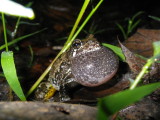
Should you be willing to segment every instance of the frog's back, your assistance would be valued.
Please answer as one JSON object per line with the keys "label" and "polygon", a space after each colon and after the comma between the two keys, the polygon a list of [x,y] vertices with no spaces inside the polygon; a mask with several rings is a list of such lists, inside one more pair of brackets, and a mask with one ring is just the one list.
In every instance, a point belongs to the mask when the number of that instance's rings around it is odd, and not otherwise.
{"label": "frog's back", "polygon": [[70,66],[70,62],[67,57],[67,54],[65,53],[63,54],[56,60],[51,69],[49,75],[48,81],[50,81],[54,88],[58,90],[60,89],[60,87],[63,83],[65,79],[65,77],[66,79],[68,75],[69,77],[71,73]]}

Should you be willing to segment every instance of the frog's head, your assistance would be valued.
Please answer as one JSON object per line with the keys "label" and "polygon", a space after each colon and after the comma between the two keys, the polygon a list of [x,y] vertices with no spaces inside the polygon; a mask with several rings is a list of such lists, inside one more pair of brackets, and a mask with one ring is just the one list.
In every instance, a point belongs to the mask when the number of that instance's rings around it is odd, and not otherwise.
{"label": "frog's head", "polygon": [[100,44],[99,43],[94,37],[92,34],[90,35],[85,39],[82,40],[78,39],[74,40],[74,41],[70,49],[69,56],[70,58],[81,55],[82,54],[92,52],[97,50],[101,48]]}

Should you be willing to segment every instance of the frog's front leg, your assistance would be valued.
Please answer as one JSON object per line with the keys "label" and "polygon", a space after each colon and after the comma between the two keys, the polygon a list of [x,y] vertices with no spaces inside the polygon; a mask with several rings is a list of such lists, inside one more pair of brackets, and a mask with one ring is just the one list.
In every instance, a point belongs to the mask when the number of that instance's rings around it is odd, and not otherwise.
{"label": "frog's front leg", "polygon": [[[51,70],[48,81],[50,81],[50,82],[54,88],[58,91],[60,92],[58,92],[59,96],[59,101],[65,101],[70,100],[70,97],[67,88],[66,90],[66,85],[67,85],[72,82],[74,81],[74,80],[71,74],[71,70],[69,66],[70,65],[68,61],[66,62],[63,61],[60,66],[59,69],[60,70],[54,71],[52,72]],[[54,78],[53,76],[54,74]]]}
{"label": "frog's front leg", "polygon": [[71,99],[70,93],[69,93],[71,88],[75,86],[73,85],[74,83],[74,78],[67,78],[69,79],[64,79],[64,80],[60,87],[59,93],[59,97],[60,101],[67,101]]}

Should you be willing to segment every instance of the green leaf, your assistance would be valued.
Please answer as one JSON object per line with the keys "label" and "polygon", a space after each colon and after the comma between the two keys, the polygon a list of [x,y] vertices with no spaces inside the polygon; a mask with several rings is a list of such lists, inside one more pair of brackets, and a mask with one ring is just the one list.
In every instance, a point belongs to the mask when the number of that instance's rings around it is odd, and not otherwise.
{"label": "green leaf", "polygon": [[21,100],[25,101],[26,99],[26,98],[22,90],[20,83],[18,79],[16,70],[14,62],[13,53],[14,52],[11,51],[7,52],[2,52],[1,55],[1,63],[3,71],[8,83],[12,89]]}
{"label": "green leaf", "polygon": [[114,51],[114,53],[118,55],[120,59],[120,60],[125,61],[125,57],[120,47],[119,47],[112,45],[104,43],[102,43],[102,45],[109,48]]}
{"label": "green leaf", "polygon": [[154,54],[154,56],[156,56],[160,54],[160,41],[155,41],[157,42],[153,42]]}
{"label": "green leaf", "polygon": [[139,87],[134,88],[136,89],[131,90],[127,90],[120,92],[117,93],[103,98],[99,100],[98,105],[99,109],[97,119],[100,120],[105,120],[110,118],[107,118],[120,110],[133,103],[139,100],[145,96],[151,93],[155,90],[160,87],[160,82],[157,82],[159,83],[155,83],[146,85]]}
{"label": "green leaf", "polygon": [[148,17],[149,17],[155,20],[160,22],[160,17],[153,16],[149,15]]}
{"label": "green leaf", "polygon": [[123,26],[118,23],[116,23],[116,24],[121,31],[125,40],[126,40],[128,36],[127,35],[123,27],[121,27]]}
{"label": "green leaf", "polygon": [[[24,39],[34,35],[43,31],[47,29],[45,27],[44,29],[31,33],[20,37],[15,39],[10,42],[8,42],[8,46],[12,45]],[[5,44],[0,46],[0,50],[4,49],[6,47]]]}
{"label": "green leaf", "polygon": [[29,68],[32,64],[34,56],[33,50],[31,46],[29,44],[29,49],[31,56],[31,58],[28,66]]}
{"label": "green leaf", "polygon": [[135,18],[136,18],[140,15],[144,13],[144,11],[140,11],[134,15],[131,20],[134,22]]}
{"label": "green leaf", "polygon": [[138,20],[134,23],[132,25],[130,29],[129,28],[129,33],[127,34],[129,34],[138,26],[141,21],[140,19]]}

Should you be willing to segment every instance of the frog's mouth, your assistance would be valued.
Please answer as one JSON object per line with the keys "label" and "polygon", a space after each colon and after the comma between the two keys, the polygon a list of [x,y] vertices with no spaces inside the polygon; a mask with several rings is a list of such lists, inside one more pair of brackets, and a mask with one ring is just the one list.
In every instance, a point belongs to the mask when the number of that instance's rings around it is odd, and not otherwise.
{"label": "frog's mouth", "polygon": [[90,41],[88,43],[83,46],[78,50],[76,51],[74,56],[72,57],[83,55],[87,53],[89,53],[100,50],[101,48],[101,46],[100,45],[95,43],[96,42]]}

